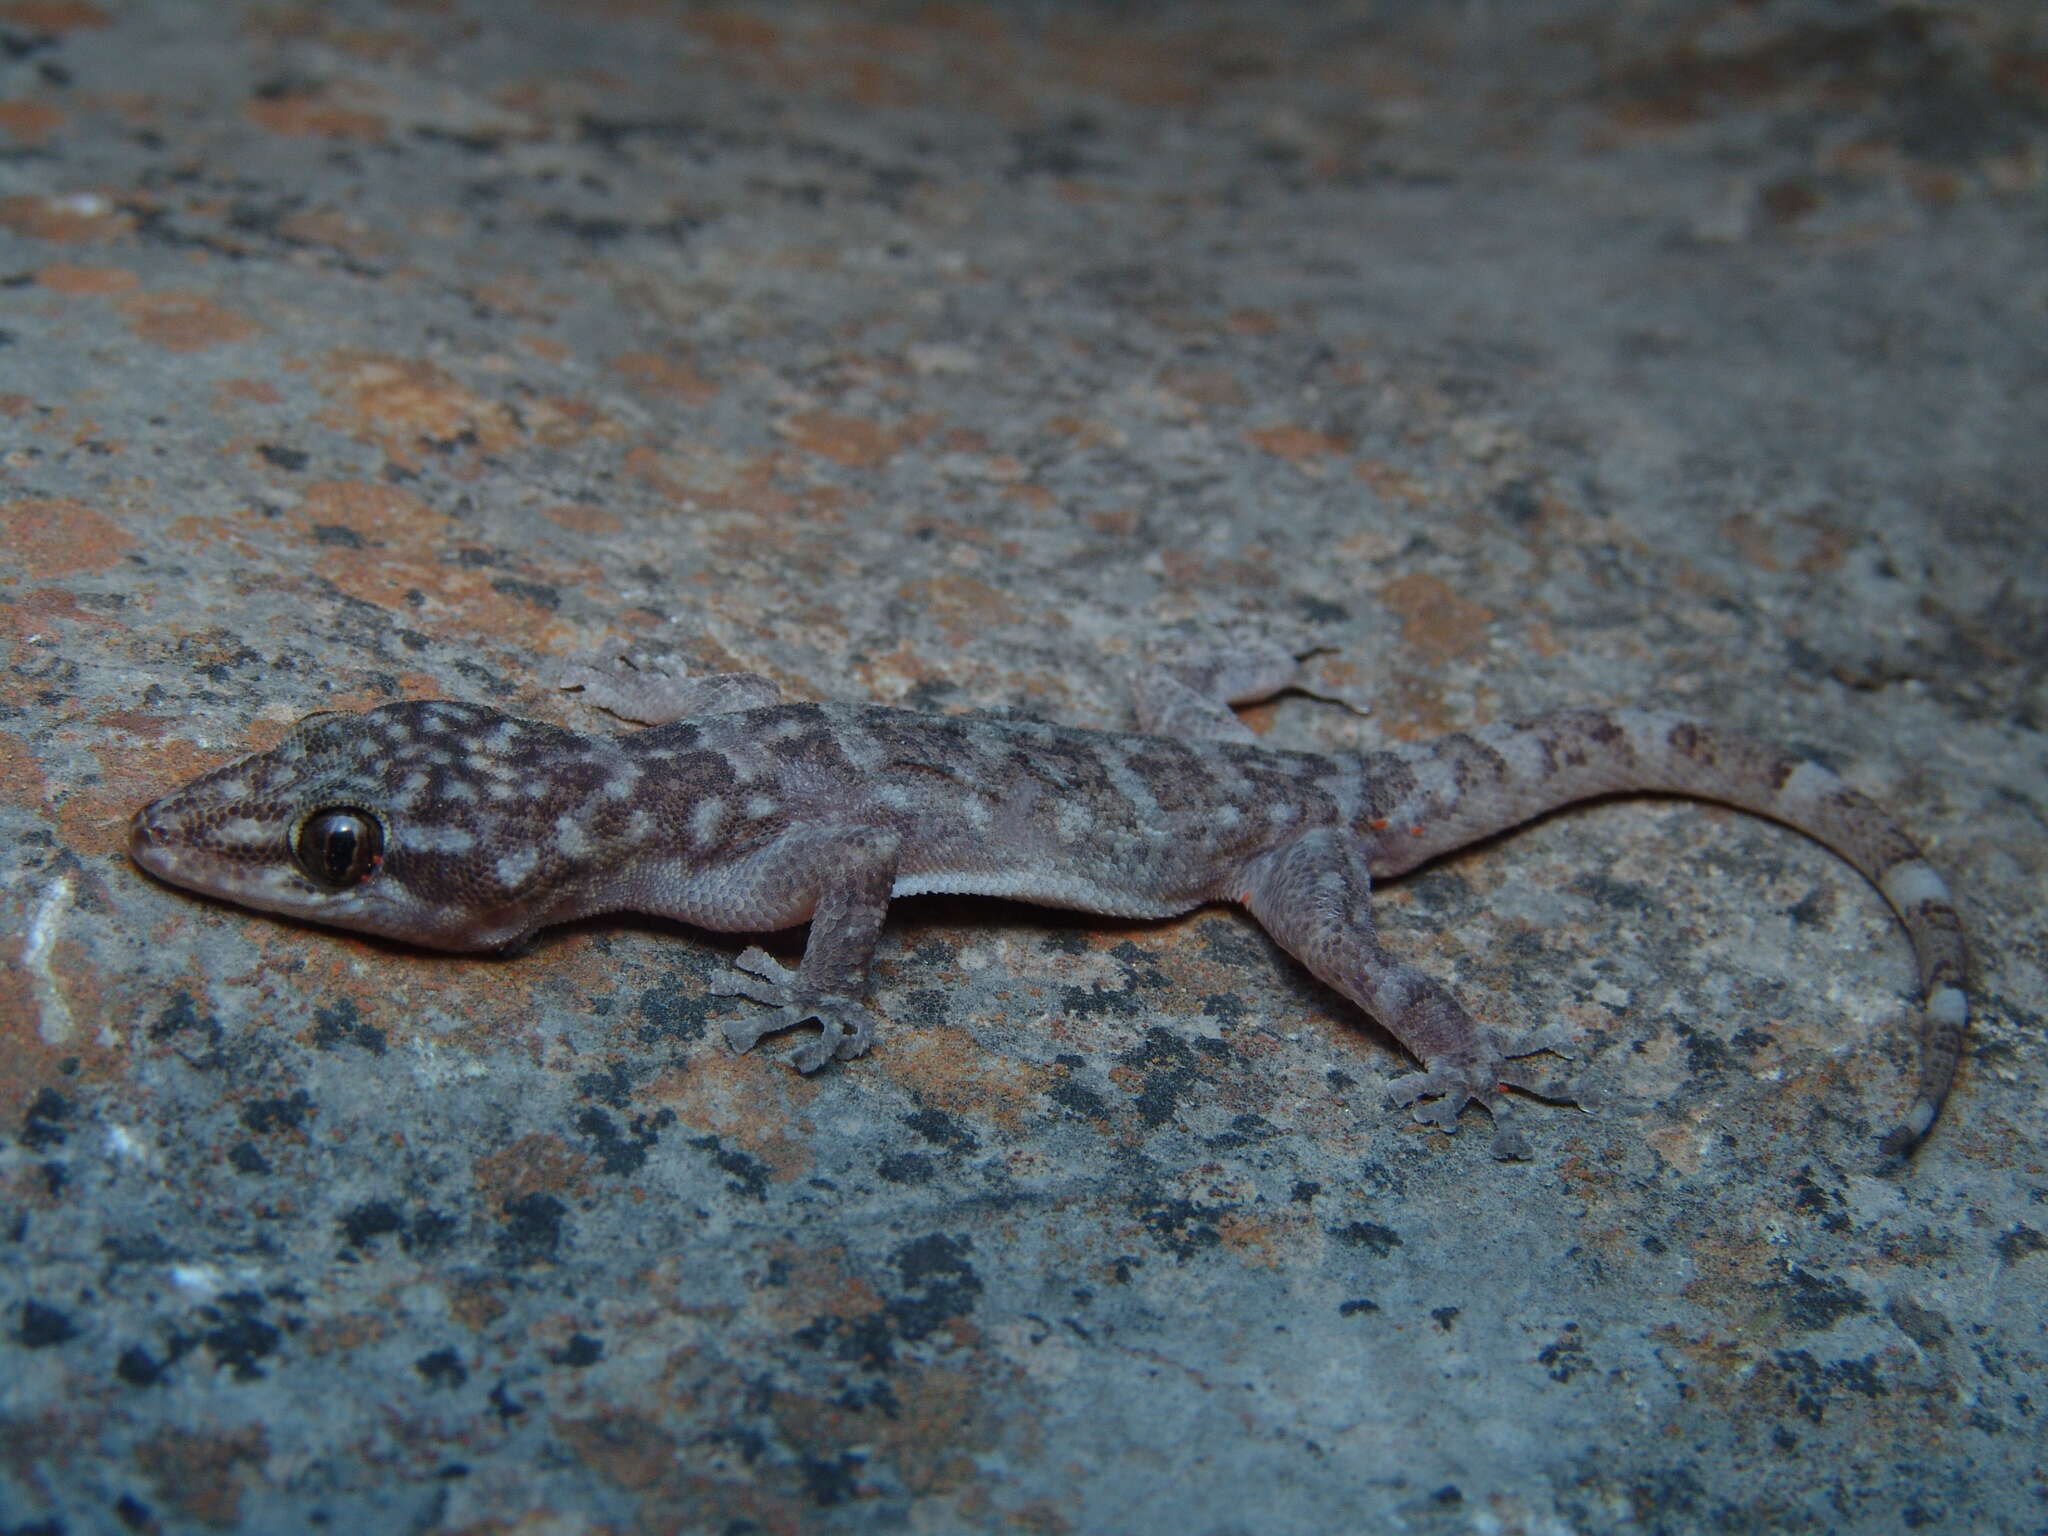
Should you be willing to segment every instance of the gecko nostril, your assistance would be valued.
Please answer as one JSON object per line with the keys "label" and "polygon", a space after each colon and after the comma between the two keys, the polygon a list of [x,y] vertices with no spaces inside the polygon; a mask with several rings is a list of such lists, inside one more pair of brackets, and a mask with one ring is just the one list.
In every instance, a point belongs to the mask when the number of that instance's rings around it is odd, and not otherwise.
{"label": "gecko nostril", "polygon": [[155,817],[156,806],[152,805],[143,808],[136,813],[131,823],[129,844],[131,853],[138,856],[146,852],[163,847],[169,840],[167,830]]}

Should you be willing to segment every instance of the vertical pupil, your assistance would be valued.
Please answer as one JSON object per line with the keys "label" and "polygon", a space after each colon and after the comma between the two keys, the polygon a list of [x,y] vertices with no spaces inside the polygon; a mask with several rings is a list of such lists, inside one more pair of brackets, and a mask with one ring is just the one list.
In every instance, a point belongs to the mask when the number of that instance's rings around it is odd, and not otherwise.
{"label": "vertical pupil", "polygon": [[324,865],[331,882],[338,884],[346,882],[352,872],[359,839],[358,829],[353,818],[337,815],[327,819],[324,826]]}
{"label": "vertical pupil", "polygon": [[316,883],[337,892],[358,886],[371,876],[382,861],[384,830],[375,816],[348,808],[324,809],[305,823],[294,843],[293,853],[303,873]]}

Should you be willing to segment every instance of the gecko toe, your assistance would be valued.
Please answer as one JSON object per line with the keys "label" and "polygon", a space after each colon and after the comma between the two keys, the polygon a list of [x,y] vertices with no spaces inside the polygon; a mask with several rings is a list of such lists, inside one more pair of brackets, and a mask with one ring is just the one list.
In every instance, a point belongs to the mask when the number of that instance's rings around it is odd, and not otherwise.
{"label": "gecko toe", "polygon": [[734,1053],[743,1054],[753,1049],[761,1038],[786,1026],[790,1021],[784,1020],[778,1013],[756,1018],[723,1021],[719,1026],[721,1035]]}
{"label": "gecko toe", "polygon": [[1491,1146],[1492,1156],[1501,1161],[1528,1160],[1532,1157],[1531,1146],[1513,1113],[1504,1099],[1496,1098],[1487,1104],[1493,1116],[1494,1134]]}
{"label": "gecko toe", "polygon": [[732,962],[735,968],[781,986],[786,986],[795,979],[796,972],[782,964],[758,946],[747,946]]}
{"label": "gecko toe", "polygon": [[835,1059],[840,1041],[839,1032],[828,1025],[818,1037],[806,1043],[787,1058],[790,1064],[801,1074],[807,1076],[814,1074]]}

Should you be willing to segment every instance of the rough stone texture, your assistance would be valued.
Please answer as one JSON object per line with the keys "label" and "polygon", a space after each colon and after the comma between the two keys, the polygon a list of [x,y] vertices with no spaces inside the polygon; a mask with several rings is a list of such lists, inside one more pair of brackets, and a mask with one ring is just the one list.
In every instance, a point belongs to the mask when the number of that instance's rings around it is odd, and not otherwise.
{"label": "rough stone texture", "polygon": [[[2048,36],[2035,3],[743,8],[510,0],[306,5],[0,0],[0,868],[0,1531],[1333,1531],[2037,1531],[2043,1527],[2043,849],[2048,440]],[[1119,723],[1128,651],[1162,621],[1252,613],[1312,625],[1396,737],[1582,700],[1682,705],[1823,757],[1897,810],[1952,877],[1978,947],[1977,1030],[1946,1120],[1903,1180],[1869,1176],[1870,1141],[1905,1102],[1906,944],[1875,896],[1823,852],[1778,829],[1687,804],[1626,803],[1565,814],[1388,889],[1387,931],[1489,1018],[1582,1030],[1604,1114],[1534,1113],[1535,1164],[1405,1126],[1376,1102],[1396,1053],[1233,913],[1124,925],[984,903],[907,902],[884,939],[876,999],[895,1027],[871,1057],[809,1081],[716,1044],[704,977],[737,943],[635,921],[579,926],[508,960],[431,956],[261,919],[151,885],[121,855],[136,805],[313,709],[445,693],[589,724],[540,680],[551,657],[620,633],[778,676],[793,692]],[[1342,710],[1294,699],[1254,714],[1276,742],[1337,744],[1371,732]]]}

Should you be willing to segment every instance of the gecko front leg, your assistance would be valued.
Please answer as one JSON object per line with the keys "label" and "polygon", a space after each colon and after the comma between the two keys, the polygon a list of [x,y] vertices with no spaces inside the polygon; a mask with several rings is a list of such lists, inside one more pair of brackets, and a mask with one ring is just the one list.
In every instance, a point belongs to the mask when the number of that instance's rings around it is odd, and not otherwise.
{"label": "gecko front leg", "polygon": [[620,718],[646,725],[659,725],[703,715],[729,713],[770,706],[780,701],[780,690],[773,680],[759,674],[741,672],[692,675],[671,657],[636,651],[621,639],[610,639],[593,650],[566,657],[555,670],[554,685],[566,691],[580,692],[586,702]]}
{"label": "gecko front leg", "polygon": [[1305,664],[1325,648],[1278,636],[1256,624],[1238,623],[1170,637],[1148,648],[1132,689],[1140,730],[1181,739],[1255,743],[1257,738],[1230,706],[1261,702],[1287,691],[1337,703],[1363,717],[1372,713],[1369,702],[1319,681]]}
{"label": "gecko front leg", "polygon": [[[851,1059],[868,1051],[881,1020],[863,1001],[873,949],[885,916],[900,851],[900,836],[890,829],[864,826],[824,826],[789,831],[720,876],[717,927],[771,930],[810,919],[804,956],[793,971],[753,945],[741,952],[732,969],[713,979],[710,991],[745,998],[774,1010],[763,1017],[727,1021],[720,1030],[735,1052],[749,1051],[762,1037],[815,1020],[821,1035],[789,1057],[796,1070],[810,1075],[834,1059]],[[704,912],[684,906],[672,915],[703,922]]]}

